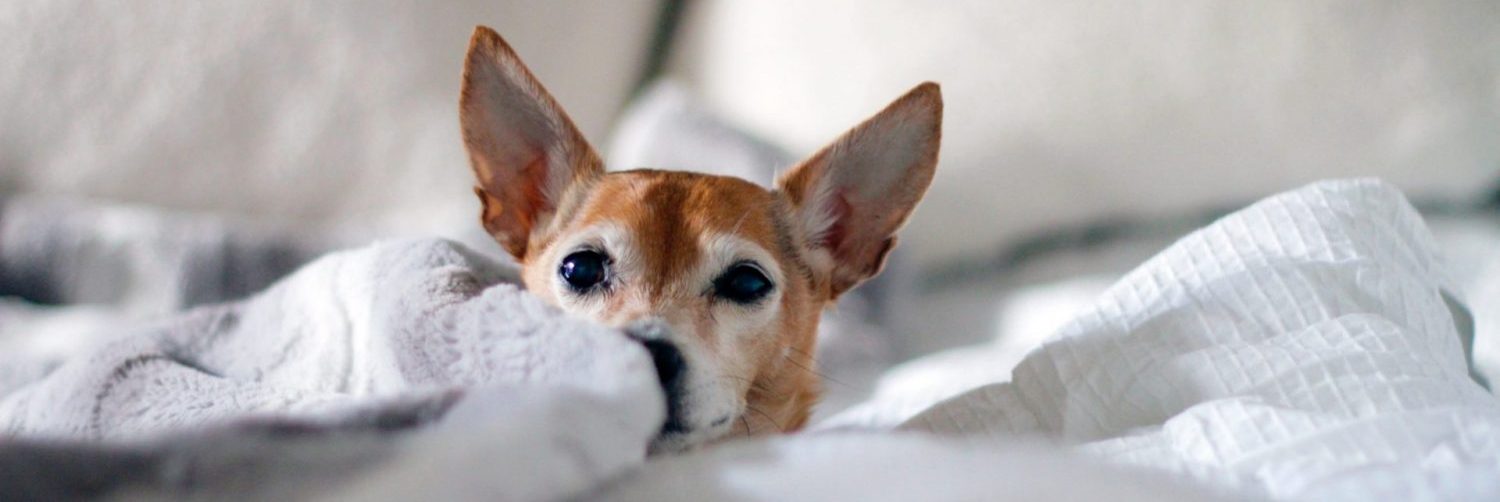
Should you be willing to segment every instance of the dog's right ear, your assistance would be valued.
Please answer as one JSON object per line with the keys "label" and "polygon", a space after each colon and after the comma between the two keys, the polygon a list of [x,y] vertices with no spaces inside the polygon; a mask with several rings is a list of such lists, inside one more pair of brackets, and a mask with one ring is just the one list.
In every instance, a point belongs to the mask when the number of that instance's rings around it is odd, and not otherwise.
{"label": "dog's right ear", "polygon": [[797,214],[813,267],[830,272],[830,300],[880,272],[896,241],[896,235],[921,199],[934,177],[940,145],[943,103],[938,84],[927,82],[915,87],[874,116],[850,130],[822,150],[783,174],[777,181],[778,190],[787,196]]}
{"label": "dog's right ear", "polygon": [[485,228],[504,248],[518,259],[525,260],[529,238],[533,232],[549,222],[561,199],[577,184],[589,182],[603,173],[602,162],[568,117],[499,35],[488,27],[478,26],[472,35],[464,66],[460,108],[462,134],[478,183],[475,190],[483,206],[481,218]]}

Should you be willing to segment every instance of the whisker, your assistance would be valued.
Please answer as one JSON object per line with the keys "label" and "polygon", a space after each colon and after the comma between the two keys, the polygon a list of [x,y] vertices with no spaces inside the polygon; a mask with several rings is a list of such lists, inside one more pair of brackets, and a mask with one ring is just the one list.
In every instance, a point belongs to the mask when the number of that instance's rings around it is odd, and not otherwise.
{"label": "whisker", "polygon": [[751,406],[747,406],[747,410],[754,412],[758,414],[765,419],[775,425],[778,431],[785,431],[784,427],[778,422],[768,414],[761,410],[755,407]]}
{"label": "whisker", "polygon": [[814,360],[816,359],[814,355],[794,346],[788,345],[786,348],[791,351],[803,356],[809,360]]}
{"label": "whisker", "polygon": [[789,354],[784,354],[783,356],[786,361],[790,362],[794,365],[819,377],[824,380],[849,388],[853,388],[853,386],[833,378],[832,377],[796,360]]}
{"label": "whisker", "polygon": [[773,398],[783,398],[787,396],[775,392],[771,389],[760,384],[748,378],[725,374],[721,377],[746,382],[748,383],[750,389]]}

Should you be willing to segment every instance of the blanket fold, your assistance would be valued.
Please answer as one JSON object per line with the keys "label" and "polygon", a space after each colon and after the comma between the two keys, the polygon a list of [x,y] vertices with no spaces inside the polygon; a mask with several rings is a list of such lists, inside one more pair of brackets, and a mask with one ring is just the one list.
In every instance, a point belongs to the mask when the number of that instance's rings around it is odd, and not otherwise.
{"label": "blanket fold", "polygon": [[[436,464],[479,447],[487,453],[481,463],[516,467],[509,477],[486,471],[486,482],[470,484],[489,493],[541,498],[570,494],[643,459],[646,445],[663,420],[664,405],[648,355],[619,332],[564,315],[517,288],[515,269],[442,239],[391,242],[326,255],[248,300],[199,308],[131,332],[0,397],[0,440],[45,445],[55,441],[89,441],[93,446],[150,458],[220,459],[242,442],[257,443],[256,434],[235,434],[248,424],[277,423],[322,433],[313,436],[338,446],[337,431],[360,430],[375,443],[397,440],[383,436],[427,425],[414,439],[400,439],[402,455],[432,455]],[[274,441],[251,463],[275,467],[307,448]],[[184,449],[169,439],[206,434],[223,443]],[[450,404],[456,408],[468,419],[448,418]],[[173,490],[170,476],[149,478]],[[223,484],[198,482],[209,494]],[[527,466],[548,466],[553,470],[535,474]],[[436,441],[445,447],[428,450],[420,446]],[[460,436],[484,435],[462,444]],[[495,479],[512,481],[496,487]]]}
{"label": "blanket fold", "polygon": [[[1264,200],[1187,236],[1131,272],[1015,368],[1011,381],[980,387],[934,405],[907,421],[901,428],[974,437],[1033,433],[1052,437],[1097,457],[1192,475],[1201,479],[1278,498],[1341,496],[1356,500],[1368,492],[1349,490],[1384,476],[1408,475],[1461,465],[1500,466],[1500,403],[1473,380],[1445,291],[1451,291],[1432,237],[1420,217],[1396,188],[1372,179],[1321,183]],[[1475,495],[1459,489],[1451,496]]]}
{"label": "blanket fold", "polygon": [[[523,500],[589,499],[866,500],[952,499],[1205,500],[1217,497],[1292,500],[1493,500],[1500,494],[1500,404],[1470,377],[1460,323],[1436,247],[1420,217],[1396,189],[1375,180],[1322,182],[1266,199],[1185,237],[1126,276],[1004,377],[955,389],[905,385],[931,395],[879,395],[829,423],[861,424],[857,433],[827,428],[799,435],[742,440],[644,462],[645,445],[660,426],[664,409],[649,356],[618,332],[564,316],[516,288],[515,270],[442,240],[394,242],[327,255],[247,301],[204,307],[130,332],[55,369],[9,371],[0,357],[0,375],[23,375],[0,387],[0,499],[102,493],[180,498]],[[946,364],[977,366],[968,375],[1000,374],[983,366],[1003,364],[981,350]]]}

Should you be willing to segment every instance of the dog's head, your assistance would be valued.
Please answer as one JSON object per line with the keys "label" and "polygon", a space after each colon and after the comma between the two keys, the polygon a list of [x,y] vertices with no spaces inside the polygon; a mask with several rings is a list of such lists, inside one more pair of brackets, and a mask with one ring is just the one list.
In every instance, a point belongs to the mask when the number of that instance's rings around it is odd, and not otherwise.
{"label": "dog's head", "polygon": [[646,169],[605,173],[601,160],[559,106],[494,30],[479,26],[474,33],[465,63],[460,111],[463,136],[476,174],[484,228],[521,263],[528,290],[565,310],[625,329],[650,351],[669,402],[669,418],[652,449],[675,450],[734,434],[748,435],[797,429],[804,424],[820,391],[812,357],[819,313],[843,293],[879,272],[896,241],[895,235],[930,184],[937,160],[942,106],[938,86],[925,82],[780,177],[773,191],[737,178]]}

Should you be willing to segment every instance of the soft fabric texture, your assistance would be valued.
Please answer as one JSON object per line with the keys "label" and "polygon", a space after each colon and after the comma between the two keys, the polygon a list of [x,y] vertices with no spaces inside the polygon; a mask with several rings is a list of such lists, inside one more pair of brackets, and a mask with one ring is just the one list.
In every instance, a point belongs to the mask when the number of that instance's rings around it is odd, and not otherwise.
{"label": "soft fabric texture", "polygon": [[[199,305],[240,299],[264,288],[301,265],[334,248],[339,239],[327,233],[317,238],[299,238],[253,222],[209,214],[167,210],[148,206],[106,203],[83,199],[35,195],[0,197],[0,296],[16,297],[38,305],[92,305],[111,308],[126,316],[142,317],[168,314]],[[9,327],[0,325],[0,338]]]}
{"label": "soft fabric texture", "polygon": [[[222,459],[220,452],[256,442],[256,421],[291,421],[292,429],[397,431],[437,421],[451,405],[470,410],[415,439],[413,462],[379,468],[385,473],[351,487],[391,496],[401,485],[377,488],[398,479],[431,475],[426,469],[482,462],[491,470],[456,489],[533,499],[551,498],[579,491],[640,460],[664,417],[663,401],[649,357],[622,333],[563,315],[516,287],[514,266],[486,259],[446,240],[391,242],[325,256],[248,301],[202,307],[147,327],[129,328],[118,340],[80,356],[30,382],[10,382],[13,390],[0,397],[0,432],[11,441],[93,441],[126,446],[146,442],[144,458]],[[251,434],[216,433],[223,444],[190,448],[151,445],[173,435],[188,441],[221,427],[246,427]],[[171,491],[199,486],[210,492],[224,480],[208,477],[182,487],[153,478]],[[248,464],[270,468],[290,460],[264,453]],[[423,441],[441,443],[443,448],[421,449]],[[356,437],[329,443],[359,445]],[[201,468],[193,462],[175,468]]]}
{"label": "soft fabric texture", "polygon": [[44,375],[66,360],[91,351],[129,333],[124,327],[162,318],[195,306],[241,299],[259,291],[348,238],[330,233],[313,238],[300,237],[249,221],[208,214],[63,197],[21,196],[0,198],[0,395],[8,394],[12,388]]}
{"label": "soft fabric texture", "polygon": [[1039,442],[1017,441],[982,443],[916,434],[886,433],[826,433],[734,443],[690,455],[655,460],[589,495],[590,499],[631,501],[700,500],[826,501],[831,500],[894,501],[926,500],[1023,502],[1040,500],[1095,501],[1197,501],[1238,500],[1233,494],[1218,493],[1141,469],[1122,469],[1078,456]]}
{"label": "soft fabric texture", "polygon": [[[1461,337],[1444,293],[1449,288],[1429,231],[1398,190],[1376,181],[1325,182],[1262,201],[1188,236],[1134,270],[1016,367],[1011,380],[962,391],[965,378],[943,378],[950,387],[924,390],[922,396],[891,394],[824,425],[883,427],[901,421],[899,428],[990,441],[1013,435],[1044,435],[1096,458],[1183,474],[1229,489],[1280,499],[1365,500],[1371,495],[1401,492],[1438,499],[1475,499],[1500,496],[1500,403],[1470,378]],[[950,354],[945,365],[929,365],[927,374],[908,372],[907,378],[928,381],[1004,363],[980,348],[966,358]]]}
{"label": "soft fabric texture", "polygon": [[[669,464],[653,463],[620,482],[610,495],[633,501],[698,491],[732,499],[793,500],[857,494],[876,500],[910,499],[904,488],[913,483],[956,498],[1002,498],[1011,494],[1007,486],[1035,498],[1124,499],[1155,492],[1157,500],[1200,500],[1146,478],[1093,473],[1092,462],[1152,471],[1179,481],[1195,480],[1218,495],[1285,500],[1490,500],[1500,496],[1500,403],[1470,379],[1460,335],[1444,293],[1447,286],[1428,229],[1397,189],[1375,180],[1324,182],[1267,199],[1185,237],[1126,276],[1040,348],[1024,358],[1008,380],[995,369],[1006,364],[1002,351],[985,346],[963,355],[948,354],[883,386],[913,393],[889,392],[819,426],[828,430],[794,439],[709,450]],[[1032,453],[1017,437],[1039,437],[1083,457],[1033,472],[1004,459],[1012,451],[1046,464],[1056,452]],[[946,444],[927,436],[901,440],[904,431],[937,434],[955,442]]]}
{"label": "soft fabric texture", "polygon": [[[244,299],[326,252],[369,242],[358,225],[309,237],[260,221],[208,213],[67,197],[32,195],[0,198],[0,396],[15,385],[35,379],[65,361],[128,334],[124,327],[170,316],[190,307]],[[478,251],[499,249],[475,224],[460,242]]]}
{"label": "soft fabric texture", "polygon": [[[1398,190],[1374,180],[1324,182],[1267,199],[1187,236],[1131,273],[1004,377],[991,369],[1007,363],[983,351],[932,366],[967,375],[942,385],[889,385],[922,395],[884,394],[801,435],[737,441],[636,465],[662,414],[648,358],[617,333],[563,318],[505,283],[514,271],[440,240],[390,244],[326,256],[248,302],[202,308],[76,360],[2,398],[0,418],[13,439],[0,444],[0,475],[22,476],[23,484],[0,479],[0,491],[52,494],[118,488],[132,494],[205,497],[243,491],[254,497],[503,499],[742,500],[968,498],[972,499],[1191,500],[1246,497],[1285,500],[1487,500],[1500,495],[1500,403],[1470,378],[1457,316],[1430,234]],[[87,445],[36,443],[25,438],[108,439]],[[54,487],[41,482],[60,478],[79,481]]]}

